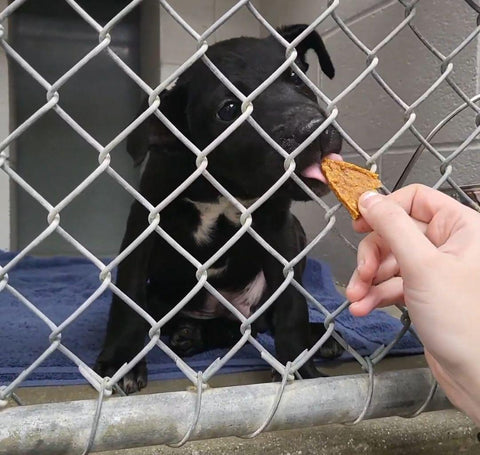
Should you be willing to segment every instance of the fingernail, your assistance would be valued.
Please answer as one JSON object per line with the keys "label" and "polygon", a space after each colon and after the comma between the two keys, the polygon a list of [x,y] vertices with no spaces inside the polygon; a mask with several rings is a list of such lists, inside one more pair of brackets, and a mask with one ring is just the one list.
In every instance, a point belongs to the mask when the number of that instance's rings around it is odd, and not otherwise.
{"label": "fingernail", "polygon": [[360,271],[362,269],[365,264],[365,259],[361,259],[358,261],[357,270]]}
{"label": "fingernail", "polygon": [[362,317],[368,315],[371,311],[372,310],[365,306],[364,302],[352,302],[349,307],[349,310],[352,315],[356,317]]}
{"label": "fingernail", "polygon": [[356,302],[352,302],[349,306],[349,310],[353,316],[356,316],[355,312],[356,313],[358,309],[361,309],[361,304],[357,304]]}
{"label": "fingernail", "polygon": [[367,191],[360,196],[359,201],[359,206],[365,209],[372,207],[372,206],[380,201],[382,197],[378,192],[374,191]]}
{"label": "fingernail", "polygon": [[352,274],[352,275],[348,283],[346,288],[347,290],[351,290],[354,287],[356,279],[357,271],[356,269]]}

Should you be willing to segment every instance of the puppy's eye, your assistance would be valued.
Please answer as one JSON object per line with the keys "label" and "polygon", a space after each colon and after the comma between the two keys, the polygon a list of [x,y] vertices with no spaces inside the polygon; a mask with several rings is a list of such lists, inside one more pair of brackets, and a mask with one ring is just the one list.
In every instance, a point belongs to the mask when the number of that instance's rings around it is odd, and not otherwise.
{"label": "puppy's eye", "polygon": [[241,113],[241,104],[237,101],[231,101],[231,100],[224,103],[218,111],[216,116],[223,121],[230,122],[237,118]]}
{"label": "puppy's eye", "polygon": [[297,86],[299,86],[303,84],[303,82],[299,75],[292,70],[289,75],[289,77],[290,81],[294,83]]}

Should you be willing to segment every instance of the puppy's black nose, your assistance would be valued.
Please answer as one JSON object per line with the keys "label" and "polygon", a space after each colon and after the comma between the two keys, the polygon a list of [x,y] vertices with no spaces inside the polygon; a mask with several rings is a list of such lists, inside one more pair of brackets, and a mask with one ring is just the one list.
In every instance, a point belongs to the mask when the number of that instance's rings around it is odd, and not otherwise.
{"label": "puppy's black nose", "polygon": [[340,134],[336,128],[330,125],[325,130],[325,131],[321,133],[320,137],[320,141],[322,152],[322,156],[330,153],[339,153],[341,149],[342,143],[342,138]]}
{"label": "puppy's black nose", "polygon": [[[336,128],[330,125],[320,134],[319,139],[323,155],[336,152],[337,153],[340,151],[342,143],[342,137]],[[295,137],[296,141],[300,143],[307,139],[325,120],[324,118],[318,117],[305,123],[296,130]]]}

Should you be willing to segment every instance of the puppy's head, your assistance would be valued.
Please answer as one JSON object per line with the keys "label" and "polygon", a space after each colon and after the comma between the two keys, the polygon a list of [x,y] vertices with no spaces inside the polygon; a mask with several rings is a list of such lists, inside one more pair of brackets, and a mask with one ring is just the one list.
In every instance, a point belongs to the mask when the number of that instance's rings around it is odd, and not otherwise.
{"label": "puppy's head", "polygon": [[[160,111],[193,143],[200,149],[204,149],[241,115],[241,102],[211,71],[202,61],[198,61],[180,76],[174,88],[162,94]],[[233,195],[240,198],[255,198],[260,196],[272,186],[284,173],[284,158],[246,120],[208,155],[208,170]],[[292,152],[323,124],[325,116],[317,102],[316,96],[291,69],[287,68],[272,84],[253,100],[252,117],[270,137],[288,153]],[[206,55],[232,83],[246,96],[250,94],[279,68],[285,60],[285,48],[272,37],[261,39],[241,37],[220,42],[212,46]],[[322,158],[327,155],[337,158],[341,148],[341,137],[337,130],[329,126],[307,147],[296,158],[296,174],[320,196],[328,190],[319,165]],[[127,147],[137,164],[143,161],[149,148],[156,153],[182,154],[182,158],[195,162],[195,155],[180,143],[178,139],[154,115],[129,137]],[[296,48],[298,55],[296,63],[305,72],[308,68],[306,56],[308,50],[313,50],[316,54],[323,72],[331,79],[334,75],[334,69],[323,42],[317,32],[313,31]],[[309,198],[290,178],[279,191],[296,200],[304,200]],[[305,29],[307,25],[293,25],[278,30],[289,43]]]}

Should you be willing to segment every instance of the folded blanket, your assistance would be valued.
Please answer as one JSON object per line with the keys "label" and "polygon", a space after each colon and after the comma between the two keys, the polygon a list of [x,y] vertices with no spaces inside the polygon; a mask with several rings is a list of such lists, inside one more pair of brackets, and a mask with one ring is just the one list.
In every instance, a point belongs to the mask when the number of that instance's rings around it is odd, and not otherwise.
{"label": "folded blanket", "polygon": [[[88,259],[60,257],[45,258],[25,257],[9,274],[9,283],[56,324],[60,324],[99,287],[98,270]],[[0,294],[0,385],[8,384],[45,351],[49,344],[48,338],[50,330],[43,321],[8,291],[4,289]],[[86,363],[92,366],[101,348],[104,335],[111,297],[110,291],[106,291],[76,320],[62,332],[62,343]],[[336,329],[353,348],[363,355],[371,354],[380,347],[389,343],[402,328],[400,321],[381,311],[375,311],[365,318],[354,318],[346,309],[336,319]],[[23,386],[80,384],[86,382],[73,362],[56,350],[23,382]],[[328,265],[309,258],[303,280],[305,288],[332,313],[345,300],[336,289]],[[254,347],[246,345],[219,372],[228,373],[270,368]],[[175,365],[160,349],[155,348],[148,356],[149,368],[149,379],[168,379],[185,377]],[[419,342],[407,331],[388,355],[420,354],[423,350]],[[224,355],[227,350],[215,349],[184,359],[195,371],[203,370],[218,357]],[[273,338],[268,334],[261,334],[258,339],[270,352],[274,352]],[[324,321],[324,315],[314,307],[310,307],[310,317],[312,321]],[[14,257],[14,253],[0,253],[0,265],[5,265]],[[344,354],[342,358],[348,358],[350,354]]]}

